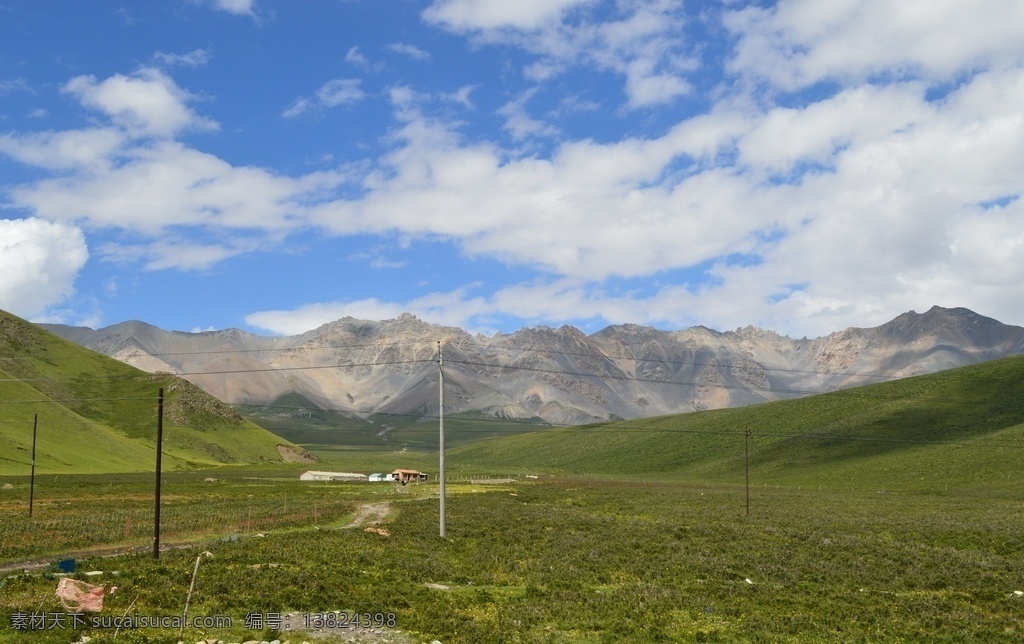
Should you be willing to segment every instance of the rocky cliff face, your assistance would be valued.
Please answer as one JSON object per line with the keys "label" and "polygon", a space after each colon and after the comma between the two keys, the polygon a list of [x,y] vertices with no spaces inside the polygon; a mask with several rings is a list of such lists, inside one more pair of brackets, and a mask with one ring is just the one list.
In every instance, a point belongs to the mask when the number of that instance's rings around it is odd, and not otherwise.
{"label": "rocky cliff face", "polygon": [[572,424],[737,406],[792,397],[926,373],[1024,352],[1024,328],[1007,325],[965,309],[934,307],[923,315],[910,311],[881,326],[869,329],[850,328],[822,338],[797,340],[751,326],[723,333],[702,327],[670,332],[634,325],[611,326],[589,336],[572,327],[535,327],[493,337],[473,336],[460,329],[429,324],[407,314],[393,320],[369,321],[345,318],[298,336],[269,338],[234,330],[198,333],[168,332],[136,321],[96,330],[43,324],[58,335],[146,370],[176,372],[228,403],[268,405],[288,394],[298,394],[320,407],[365,416],[384,413],[437,416],[438,342],[445,348],[446,413],[470,412],[508,419],[538,419],[555,424]]}

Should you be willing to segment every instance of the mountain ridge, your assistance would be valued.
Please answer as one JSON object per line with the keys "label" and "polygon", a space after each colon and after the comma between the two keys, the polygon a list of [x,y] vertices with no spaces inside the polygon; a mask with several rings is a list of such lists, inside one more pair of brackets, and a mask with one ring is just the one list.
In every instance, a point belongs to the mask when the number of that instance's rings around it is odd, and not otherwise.
{"label": "mountain ridge", "polygon": [[405,414],[425,417],[437,414],[437,346],[445,346],[446,413],[469,413],[557,424],[576,424],[745,405],[795,397],[948,369],[1024,352],[1024,328],[1005,324],[966,309],[934,307],[922,314],[911,310],[876,328],[846,328],[823,337],[795,339],[752,326],[722,332],[699,326],[670,332],[633,324],[611,325],[589,335],[572,326],[524,328],[512,333],[483,337],[455,327],[431,324],[409,314],[378,322],[345,317],[296,336],[264,337],[236,329],[190,333],[162,330],[137,320],[95,330],[42,324],[43,328],[145,370],[160,370],[178,374],[226,402],[237,405],[266,405],[295,392],[319,407],[366,418],[379,414]]}

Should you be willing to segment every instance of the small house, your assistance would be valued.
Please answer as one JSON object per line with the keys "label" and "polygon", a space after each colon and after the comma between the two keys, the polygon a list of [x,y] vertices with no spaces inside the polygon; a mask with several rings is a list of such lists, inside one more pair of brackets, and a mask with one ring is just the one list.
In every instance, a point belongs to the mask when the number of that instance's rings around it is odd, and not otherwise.
{"label": "small house", "polygon": [[428,475],[419,471],[407,469],[395,469],[391,475],[391,480],[401,483],[403,485],[411,481],[428,481]]}
{"label": "small house", "polygon": [[368,480],[370,482],[384,482],[392,480],[390,476],[382,473],[373,473],[369,475]]}

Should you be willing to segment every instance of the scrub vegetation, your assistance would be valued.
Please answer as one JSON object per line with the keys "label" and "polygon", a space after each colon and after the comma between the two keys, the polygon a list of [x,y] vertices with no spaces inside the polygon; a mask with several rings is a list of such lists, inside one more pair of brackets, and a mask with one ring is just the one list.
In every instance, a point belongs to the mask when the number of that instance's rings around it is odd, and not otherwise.
{"label": "scrub vegetation", "polygon": [[[746,408],[503,436],[495,423],[447,453],[449,474],[446,539],[438,537],[438,484],[300,483],[296,478],[308,465],[266,465],[171,471],[163,478],[163,543],[178,546],[151,558],[153,474],[38,474],[32,518],[28,517],[28,472],[0,477],[0,641],[24,642],[26,632],[11,629],[13,615],[59,612],[52,561],[74,556],[79,578],[119,588],[105,600],[104,615],[180,616],[198,556],[205,552],[188,613],[232,616],[232,627],[187,630],[185,642],[213,636],[230,642],[307,636],[282,633],[271,625],[245,626],[245,615],[338,612],[394,616],[394,624],[413,641],[471,642],[736,641],[1018,641],[1024,634],[1024,398],[1024,358],[1011,358],[927,376]],[[324,459],[312,469],[371,472],[411,466],[436,474],[436,452],[408,450],[374,451],[367,445],[302,443]],[[83,627],[32,631],[32,642],[68,642],[83,634],[104,642],[176,642],[179,634],[151,629],[108,630]],[[390,508],[381,525],[345,527],[366,503]],[[515,473],[519,481],[492,485],[470,480],[474,472]]]}
{"label": "scrub vegetation", "polygon": [[[748,517],[743,487],[597,480],[582,478],[520,483],[486,491],[487,485],[450,485],[447,539],[438,538],[438,504],[432,484],[399,488],[366,484],[312,485],[308,496],[343,498],[352,510],[360,499],[389,500],[393,509],[384,535],[359,529],[271,527],[264,537],[242,533],[236,539],[208,538],[215,525],[205,525],[206,540],[192,548],[170,550],[154,561],[149,553],[78,560],[78,570],[103,570],[105,575],[86,579],[118,586],[105,605],[104,614],[180,615],[196,557],[207,550],[189,610],[192,615],[229,615],[235,619],[233,629],[190,630],[187,641],[216,636],[228,641],[277,637],[278,631],[242,629],[246,613],[329,612],[394,613],[396,626],[420,640],[449,642],[624,641],[921,641],[1013,641],[1021,637],[1024,540],[1020,501],[972,494],[754,488]],[[58,611],[52,575],[9,571],[0,590],[0,641],[21,641],[7,625],[14,612]],[[245,507],[254,488],[278,483],[224,482],[239,507]],[[165,641],[171,634],[140,629],[119,632],[119,642]],[[69,631],[33,631],[33,641],[68,642]],[[84,629],[82,633],[105,640],[113,633]]]}

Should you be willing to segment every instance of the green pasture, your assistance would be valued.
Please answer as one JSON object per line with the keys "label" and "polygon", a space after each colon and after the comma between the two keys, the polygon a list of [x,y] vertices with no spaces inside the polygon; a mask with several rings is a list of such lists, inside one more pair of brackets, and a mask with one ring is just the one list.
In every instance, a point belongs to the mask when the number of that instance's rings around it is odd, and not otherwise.
{"label": "green pasture", "polygon": [[[244,477],[211,483],[182,479],[167,483],[175,503],[198,509],[220,497],[219,511],[249,504],[310,509],[312,499],[337,501],[338,520],[315,529],[310,520],[261,527],[259,534],[228,522],[235,541],[213,529],[214,511],[194,547],[170,550],[155,561],[148,551],[123,556],[79,558],[77,577],[119,587],[105,602],[104,614],[181,615],[197,555],[206,550],[188,613],[232,616],[233,628],[188,630],[185,642],[213,636],[229,641],[281,638],[299,642],[304,635],[243,628],[245,614],[331,611],[394,614],[396,625],[414,641],[472,642],[847,641],[1016,641],[1022,636],[1024,610],[1024,529],[1022,500],[967,492],[873,491],[753,486],[749,516],[743,486],[544,478],[496,488],[478,484],[450,484],[446,540],[438,537],[438,503],[434,484],[405,489],[367,484],[315,484],[306,488],[263,471],[264,479]],[[44,571],[0,575],[0,641],[25,642],[26,633],[9,628],[11,614],[62,610],[53,595],[56,579]],[[63,506],[67,514],[82,518],[116,499],[146,495],[146,481],[121,479],[106,486],[69,477],[44,498],[50,501],[81,498],[90,501]],[[338,529],[362,502],[391,502],[386,536],[357,529]],[[31,642],[66,642],[83,633],[100,641],[114,641],[114,633],[97,629],[32,631]],[[121,630],[116,642],[176,641],[177,633]],[[12,525],[11,509],[4,507],[3,526]],[[104,571],[100,577],[83,577],[87,570]]]}

